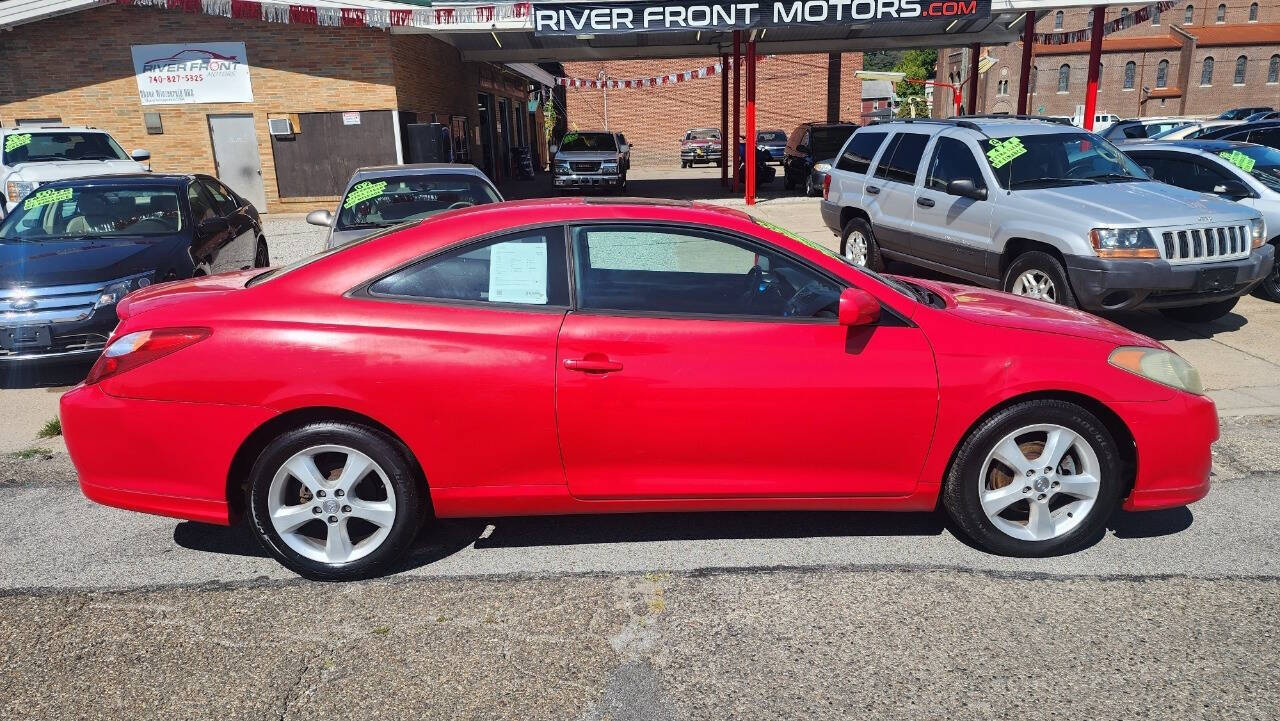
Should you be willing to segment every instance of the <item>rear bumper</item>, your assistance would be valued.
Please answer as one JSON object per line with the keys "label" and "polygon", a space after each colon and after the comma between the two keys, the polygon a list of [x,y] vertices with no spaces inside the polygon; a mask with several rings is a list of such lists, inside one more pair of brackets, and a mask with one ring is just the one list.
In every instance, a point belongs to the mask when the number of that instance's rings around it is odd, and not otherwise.
{"label": "rear bumper", "polygon": [[276,412],[262,407],[171,402],[117,398],[104,392],[99,385],[79,386],[63,395],[60,402],[60,416],[67,448],[78,473],[83,494],[91,500],[114,507],[210,523],[226,524],[231,521],[227,493],[228,475],[233,457],[246,438]]}
{"label": "rear bumper", "polygon": [[820,214],[825,225],[836,235],[840,235],[843,230],[840,225],[841,207],[824,198],[820,202]]}
{"label": "rear bumper", "polygon": [[1156,510],[1186,505],[1202,498],[1208,493],[1212,468],[1211,445],[1220,436],[1215,404],[1210,398],[1178,392],[1170,401],[1135,403],[1117,403],[1113,407],[1119,413],[1134,436],[1137,459],[1137,469],[1133,488],[1122,507],[1131,511]]}
{"label": "rear bumper", "polygon": [[[1245,295],[1272,270],[1276,248],[1268,244],[1254,250],[1247,258],[1230,261],[1174,265],[1164,260],[1110,260],[1081,256],[1066,256],[1066,264],[1071,286],[1081,306],[1091,310],[1125,310],[1137,308],[1164,308],[1192,306]],[[1202,271],[1221,270],[1234,271],[1223,284],[1209,287],[1198,287]]]}

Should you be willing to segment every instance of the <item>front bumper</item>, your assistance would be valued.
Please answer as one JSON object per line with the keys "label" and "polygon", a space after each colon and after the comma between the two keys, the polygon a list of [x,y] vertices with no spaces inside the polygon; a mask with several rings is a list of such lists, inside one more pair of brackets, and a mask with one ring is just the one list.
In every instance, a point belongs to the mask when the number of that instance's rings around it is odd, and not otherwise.
{"label": "front bumper", "polygon": [[615,174],[559,174],[554,176],[553,183],[555,187],[575,187],[579,188],[592,187],[618,187],[623,183],[622,173]]}
{"label": "front bumper", "polygon": [[687,162],[712,162],[719,161],[722,156],[722,152],[719,148],[712,150],[707,150],[700,153],[694,151],[686,150],[681,150],[681,160]]}
{"label": "front bumper", "polygon": [[1122,506],[1131,511],[1157,510],[1187,505],[1204,497],[1208,494],[1212,467],[1211,444],[1219,437],[1219,426],[1215,403],[1207,397],[1178,392],[1169,401],[1117,403],[1113,406],[1133,435],[1138,458],[1134,486]]}
{"label": "front bumper", "polygon": [[[12,363],[50,363],[94,360],[101,352],[110,334],[118,322],[113,306],[94,310],[89,317],[81,320],[48,324],[52,345],[47,347],[35,346],[7,346],[0,341],[0,366]],[[0,315],[0,333],[23,324],[20,320],[8,320]]]}
{"label": "front bumper", "polygon": [[[1066,256],[1067,271],[1072,288],[1080,305],[1086,309],[1112,311],[1139,308],[1167,308],[1199,305],[1244,295],[1269,274],[1274,264],[1275,247],[1266,243],[1246,258],[1230,261],[1176,265],[1162,259],[1144,260],[1133,259],[1111,260],[1082,256]],[[1230,271],[1217,284],[1204,286],[1202,271]]]}

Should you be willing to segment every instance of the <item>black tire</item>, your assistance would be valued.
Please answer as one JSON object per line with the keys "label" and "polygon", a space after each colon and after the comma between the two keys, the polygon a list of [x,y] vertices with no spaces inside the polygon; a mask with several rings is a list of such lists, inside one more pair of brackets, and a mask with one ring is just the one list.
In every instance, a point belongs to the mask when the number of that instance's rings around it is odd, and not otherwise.
{"label": "black tire", "polygon": [[690,165],[688,161],[683,161],[682,159],[681,163],[681,167],[682,169],[686,169],[690,167]]}
{"label": "black tire", "polygon": [[884,270],[884,263],[879,251],[871,226],[866,219],[859,217],[853,217],[844,225],[841,235],[840,250],[841,256],[845,255],[850,235],[855,231],[859,231],[866,240],[867,248],[865,267],[876,272]]}
{"label": "black tire", "polygon": [[[405,448],[384,434],[366,427],[334,422],[318,422],[285,433],[274,439],[261,453],[251,469],[246,501],[250,525],[265,550],[283,565],[301,576],[312,580],[343,581],[369,578],[382,574],[405,554],[423,524],[426,494]],[[270,519],[268,500],[274,475],[295,454],[318,445],[336,445],[348,447],[366,455],[382,468],[395,495],[395,515],[385,539],[367,555],[345,563],[328,563],[303,556],[288,545],[277,531]],[[315,520],[327,533],[324,517],[325,510]]]}
{"label": "black tire", "polygon": [[[961,532],[983,550],[1001,555],[1020,557],[1042,557],[1069,553],[1101,536],[1124,491],[1123,464],[1115,441],[1102,422],[1089,411],[1075,404],[1057,400],[1032,400],[1015,404],[992,415],[977,425],[964,440],[954,459],[944,482],[942,504]],[[983,466],[996,444],[1019,429],[1036,424],[1055,424],[1072,430],[1090,445],[1097,457],[1099,486],[1096,498],[1086,517],[1061,535],[1039,541],[1016,538],[999,529],[982,509],[979,493],[988,470]],[[1010,485],[1031,482],[1014,477]],[[1020,500],[1008,508],[1016,514],[1018,503],[1029,502]],[[1060,506],[1058,522],[1063,520]]]}
{"label": "black tire", "polygon": [[1218,319],[1230,312],[1239,303],[1239,297],[1196,306],[1168,308],[1160,309],[1161,313],[1172,320],[1194,323],[1207,323]]}
{"label": "black tire", "polygon": [[806,197],[814,197],[818,196],[822,193],[814,186],[813,182],[812,173],[806,178],[805,185],[805,193]]}
{"label": "black tire", "polygon": [[[1280,260],[1278,260],[1264,280],[1252,291],[1252,295],[1259,298],[1273,302],[1280,302]],[[1280,252],[1280,242],[1272,241],[1273,245],[1277,246],[1277,251]]]}
{"label": "black tire", "polygon": [[259,237],[257,243],[257,247],[255,252],[254,265],[255,268],[266,268],[270,266],[270,261],[269,250],[265,238]]}
{"label": "black tire", "polygon": [[1016,257],[1006,270],[1002,284],[1002,290],[1012,293],[1016,281],[1021,275],[1030,271],[1041,273],[1052,283],[1055,303],[1073,308],[1078,307],[1078,302],[1072,290],[1063,265],[1054,255],[1040,251],[1027,251]]}
{"label": "black tire", "polygon": [[784,189],[790,191],[796,189],[796,183],[790,174],[784,169],[783,176],[784,174]]}

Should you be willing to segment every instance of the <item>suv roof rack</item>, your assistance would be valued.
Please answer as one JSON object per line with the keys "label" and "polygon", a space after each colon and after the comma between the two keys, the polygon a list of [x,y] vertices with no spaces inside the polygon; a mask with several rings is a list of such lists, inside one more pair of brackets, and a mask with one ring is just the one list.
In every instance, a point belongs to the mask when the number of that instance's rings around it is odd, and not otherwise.
{"label": "suv roof rack", "polygon": [[964,128],[980,132],[984,132],[977,124],[961,118],[905,118],[901,119],[893,119],[885,122],[884,124],[895,123],[904,123],[911,124],[915,123],[924,124],[935,124],[950,125]]}
{"label": "suv roof rack", "polygon": [[1065,119],[1058,116],[1043,116],[1023,114],[976,114],[972,115],[955,116],[958,119],[999,119],[1029,121],[1038,121],[1062,124],[1070,124]]}

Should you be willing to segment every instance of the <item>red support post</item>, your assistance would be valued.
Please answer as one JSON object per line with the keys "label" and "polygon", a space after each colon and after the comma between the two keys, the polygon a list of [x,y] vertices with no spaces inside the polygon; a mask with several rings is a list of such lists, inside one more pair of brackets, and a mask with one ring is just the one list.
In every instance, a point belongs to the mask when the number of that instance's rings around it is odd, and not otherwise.
{"label": "red support post", "polygon": [[1035,19],[1034,12],[1028,12],[1024,17],[1023,46],[1021,60],[1019,82],[1019,91],[1017,107],[1017,114],[1022,115],[1027,114],[1029,102],[1029,83],[1034,43]]}
{"label": "red support post", "polygon": [[720,125],[722,144],[720,161],[721,177],[721,187],[729,187],[728,175],[729,161],[725,142],[728,136],[728,74],[729,68],[728,55],[722,53],[721,58],[721,121]]}
{"label": "red support post", "polygon": [[1090,131],[1093,129],[1097,103],[1097,97],[1103,35],[1102,28],[1105,21],[1105,8],[1101,6],[1093,8],[1093,25],[1090,32],[1090,49],[1088,65],[1087,82],[1083,123],[1083,128]]}
{"label": "red support post", "polygon": [[968,82],[968,101],[967,114],[974,115],[977,111],[977,101],[979,70],[979,55],[981,48],[980,43],[974,43],[970,45],[970,68]]}
{"label": "red support post", "polygon": [[746,74],[745,139],[744,143],[745,161],[745,202],[747,206],[755,205],[756,173],[756,42],[752,40],[747,43]]}
{"label": "red support post", "polygon": [[728,148],[728,156],[732,163],[732,192],[738,192],[741,182],[738,172],[738,138],[740,131],[740,91],[741,85],[740,68],[742,59],[741,48],[741,31],[735,30],[733,34],[733,109],[733,131],[731,136],[723,139],[722,156]]}

